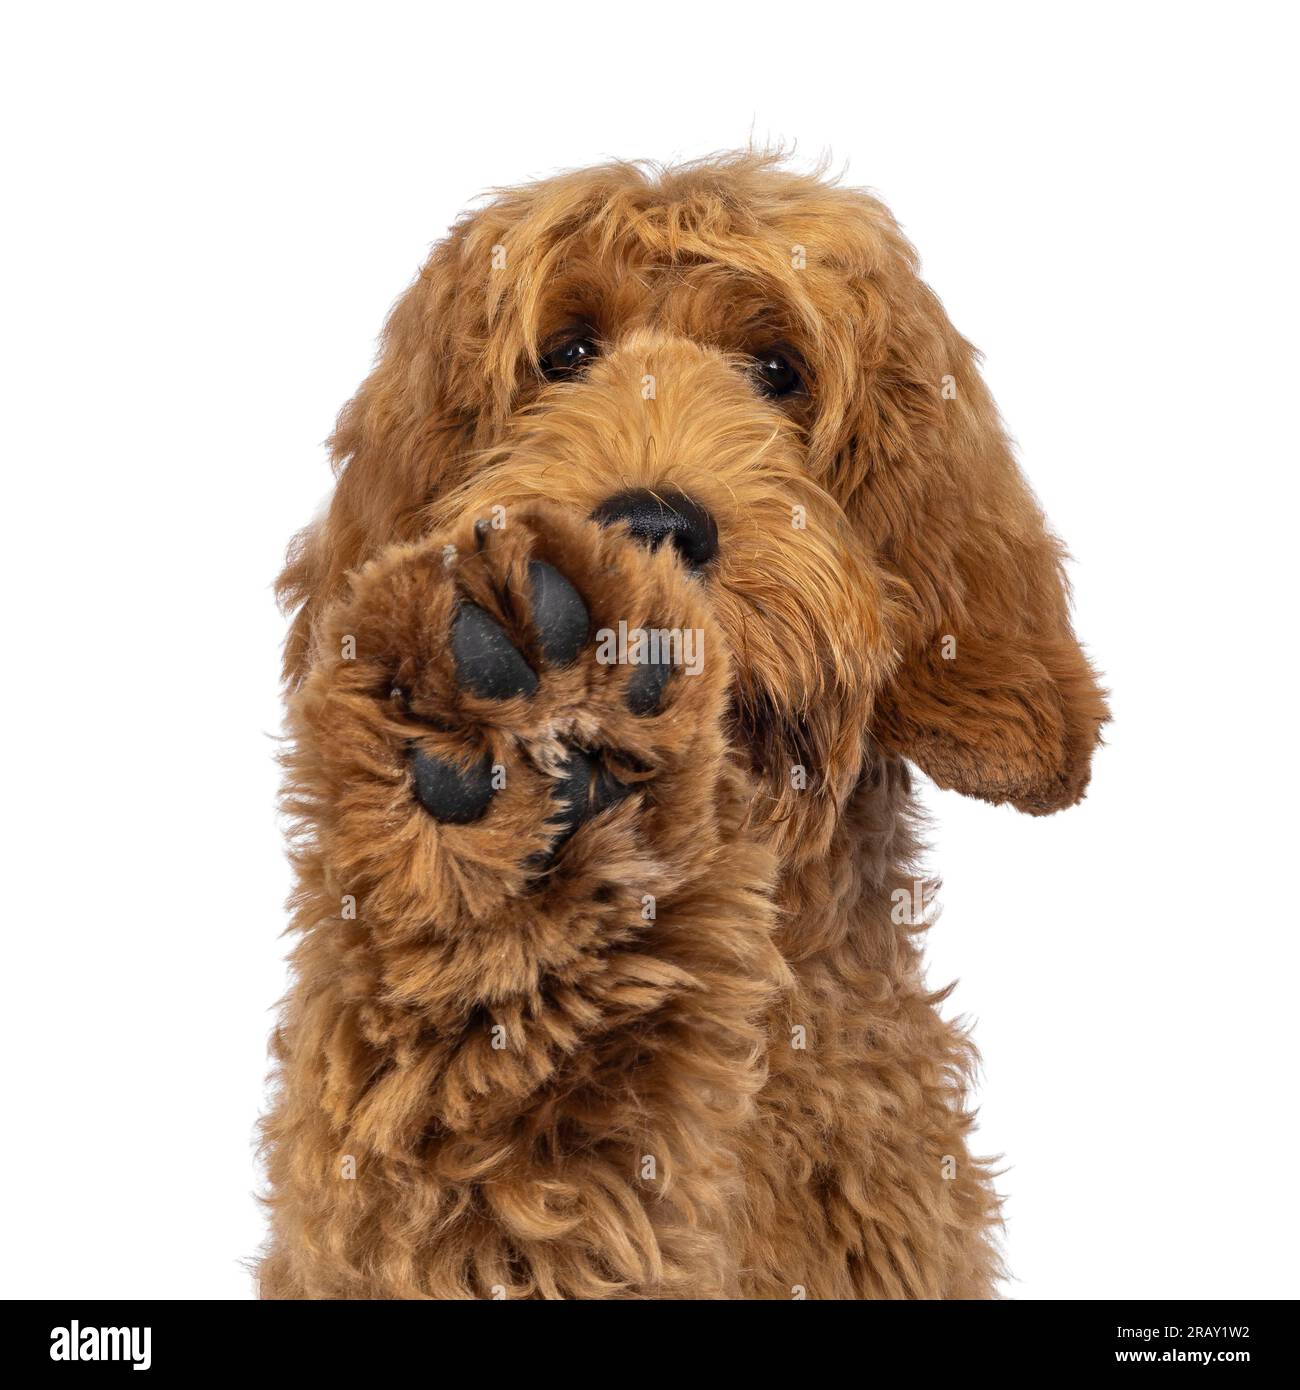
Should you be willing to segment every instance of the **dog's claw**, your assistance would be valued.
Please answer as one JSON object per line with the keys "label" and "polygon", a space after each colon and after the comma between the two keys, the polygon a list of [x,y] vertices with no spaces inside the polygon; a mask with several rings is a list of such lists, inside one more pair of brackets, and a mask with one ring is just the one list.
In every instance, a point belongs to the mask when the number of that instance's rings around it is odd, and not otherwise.
{"label": "dog's claw", "polygon": [[451,648],[461,683],[473,693],[484,698],[505,699],[521,695],[531,696],[538,688],[538,677],[515,647],[501,625],[478,605],[466,602],[460,605],[451,628]]}
{"label": "dog's claw", "polygon": [[409,755],[416,798],[426,811],[438,821],[451,824],[467,824],[482,818],[494,794],[492,760],[487,755],[476,765],[466,771],[447,761],[414,748]]}
{"label": "dog's claw", "polygon": [[567,666],[576,660],[587,639],[589,628],[589,614],[584,600],[568,578],[551,565],[540,561],[532,561],[528,568],[532,597],[533,624],[540,642],[542,654],[548,664],[555,667]]}

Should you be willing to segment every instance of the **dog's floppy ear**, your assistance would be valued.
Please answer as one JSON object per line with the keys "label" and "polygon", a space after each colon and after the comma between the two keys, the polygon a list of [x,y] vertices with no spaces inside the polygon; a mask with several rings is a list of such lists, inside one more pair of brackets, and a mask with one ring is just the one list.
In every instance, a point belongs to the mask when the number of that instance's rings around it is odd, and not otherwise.
{"label": "dog's floppy ear", "polygon": [[437,247],[413,284],[396,303],[383,330],[377,364],[340,416],[329,446],[337,482],[326,512],[293,539],[275,591],[283,609],[295,614],[285,646],[283,675],[292,685],[301,679],[309,663],[314,630],[322,610],[342,592],[347,576],[384,545],[419,537],[423,511],[435,493],[447,485],[472,440],[484,393],[482,369],[472,356],[473,345],[482,341],[483,296],[460,291],[472,279],[466,269],[470,226],[464,223]]}
{"label": "dog's floppy ear", "polygon": [[877,447],[861,496],[878,555],[902,582],[907,617],[899,637],[899,667],[880,704],[875,732],[879,742],[917,764],[940,786],[1037,815],[1075,804],[1087,788],[1092,754],[1108,712],[1103,691],[1072,630],[1062,544],[1050,533],[1040,507],[1023,479],[970,345],[954,331],[934,294],[914,279],[907,311],[897,315],[876,380],[879,389],[874,406]]}

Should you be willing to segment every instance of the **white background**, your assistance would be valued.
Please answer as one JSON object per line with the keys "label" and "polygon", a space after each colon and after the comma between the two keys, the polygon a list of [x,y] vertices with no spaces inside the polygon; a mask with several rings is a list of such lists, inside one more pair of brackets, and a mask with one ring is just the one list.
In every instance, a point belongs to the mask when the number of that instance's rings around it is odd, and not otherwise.
{"label": "white background", "polygon": [[382,316],[455,214],[483,189],[611,155],[673,159],[756,140],[797,141],[800,160],[829,151],[851,180],[877,189],[901,219],[956,324],[978,344],[1034,485],[1074,554],[1078,625],[1113,688],[1115,718],[1083,807],[1042,821],[927,790],[946,910],[930,938],[930,982],[960,977],[954,1008],[973,1017],[985,1059],[979,1148],[1005,1155],[1013,1297],[1295,1296],[1295,1031],[1295,272],[1293,51],[1280,6],[1004,5],[513,5],[31,6],[4,21],[3,68],[4,701],[3,1208],[2,1292],[12,1296],[249,1296],[244,1260],[262,1237],[251,1132],[263,1097],[266,1037],[284,981],[281,904],[289,888],[274,804],[279,618],[269,590],[286,542],[328,492],[323,438],[368,367]]}

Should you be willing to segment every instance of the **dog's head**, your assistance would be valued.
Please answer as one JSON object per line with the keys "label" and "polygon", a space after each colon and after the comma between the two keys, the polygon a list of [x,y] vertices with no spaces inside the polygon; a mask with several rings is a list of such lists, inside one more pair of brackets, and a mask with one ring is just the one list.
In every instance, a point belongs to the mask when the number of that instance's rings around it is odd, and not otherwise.
{"label": "dog's head", "polygon": [[872,198],[747,153],[661,172],[618,163],[507,191],[457,224],[392,311],[376,367],[342,415],[332,444],[340,479],[327,514],[297,539],[279,590],[299,610],[286,652],[291,680],[305,668],[315,620],[352,570],[382,548],[472,516],[493,517],[542,498],[676,545],[707,586],[733,655],[735,728],[770,796],[772,818],[830,825],[873,748],[911,758],[941,785],[1040,814],[1074,803],[1083,793],[1106,704],[1070,627],[1061,553],[1019,471],[970,345],[954,330],[887,209]]}

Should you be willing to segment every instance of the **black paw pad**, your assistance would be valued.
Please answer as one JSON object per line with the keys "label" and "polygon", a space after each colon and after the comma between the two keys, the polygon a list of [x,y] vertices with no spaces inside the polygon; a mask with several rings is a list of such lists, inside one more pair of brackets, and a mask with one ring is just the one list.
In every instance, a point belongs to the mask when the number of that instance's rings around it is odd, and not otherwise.
{"label": "black paw pad", "polygon": [[664,690],[673,670],[668,662],[638,664],[627,682],[626,703],[632,713],[639,716],[650,716],[658,711]]}
{"label": "black paw pad", "polygon": [[543,655],[548,664],[558,667],[566,666],[575,660],[587,639],[589,628],[589,617],[586,603],[568,578],[547,562],[531,561],[528,568],[532,597],[533,622],[539,638]]}
{"label": "black paw pad", "polygon": [[538,687],[538,677],[512,643],[505,630],[481,607],[467,602],[460,605],[451,628],[451,648],[461,683],[473,693],[485,698],[504,699],[520,695],[532,695]]}
{"label": "black paw pad", "polygon": [[485,812],[494,794],[492,779],[493,766],[490,756],[485,755],[482,761],[466,771],[447,761],[413,747],[409,756],[415,797],[427,812],[442,823],[467,824],[479,819]]}
{"label": "black paw pad", "polygon": [[559,835],[552,849],[552,855],[568,840],[581,824],[626,797],[632,789],[629,785],[618,782],[598,758],[579,748],[570,748],[566,765],[552,792],[559,805],[559,814],[551,819],[553,824],[558,823]]}

